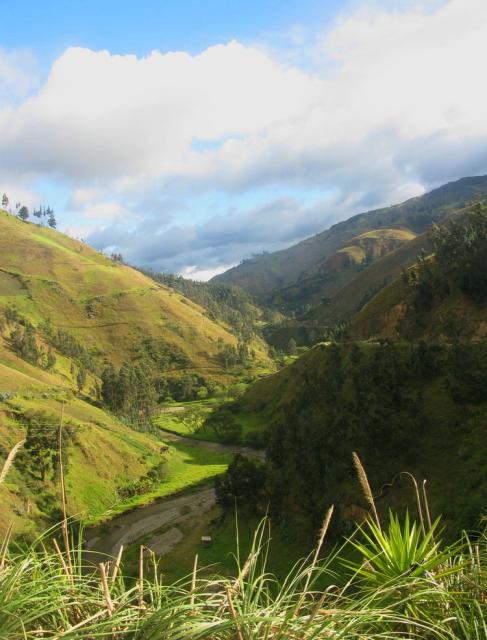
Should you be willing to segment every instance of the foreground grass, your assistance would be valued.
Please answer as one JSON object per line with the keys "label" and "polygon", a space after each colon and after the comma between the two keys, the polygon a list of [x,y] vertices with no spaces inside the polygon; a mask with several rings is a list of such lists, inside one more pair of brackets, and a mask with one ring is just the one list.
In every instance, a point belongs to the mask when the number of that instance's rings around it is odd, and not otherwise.
{"label": "foreground grass", "polygon": [[[265,521],[258,527],[248,554],[242,558],[236,548],[237,577],[207,576],[195,557],[192,574],[172,585],[163,582],[155,556],[140,546],[138,576],[136,580],[124,578],[122,548],[117,558],[108,558],[94,569],[89,554],[70,540],[66,515],[59,530],[51,530],[29,547],[19,548],[10,542],[10,528],[0,546],[0,639],[27,640],[38,638],[64,639],[201,640],[315,640],[323,638],[368,640],[400,638],[431,640],[484,640],[487,636],[487,536],[466,537],[450,547],[441,544],[438,521],[431,522],[426,496],[423,503],[417,492],[420,522],[413,522],[406,516],[402,521],[392,512],[387,523],[380,520],[361,462],[356,458],[359,477],[372,509],[372,516],[360,526],[348,542],[360,555],[357,561],[342,556],[342,550],[322,554],[323,545],[333,513],[333,507],[326,513],[315,549],[303,560],[296,563],[281,581],[268,571],[269,543]],[[0,485],[12,465],[20,441],[10,453],[0,474]],[[334,583],[334,568],[342,562],[346,581]]]}
{"label": "foreground grass", "polygon": [[[20,550],[9,544],[4,545],[0,570],[0,638],[14,640],[37,638],[93,639],[98,638],[151,640],[164,639],[258,640],[335,638],[339,639],[418,638],[433,640],[486,640],[487,544],[484,536],[473,543],[466,538],[452,549],[429,544],[428,570],[418,566],[411,570],[397,569],[384,548],[378,557],[371,529],[365,530],[360,542],[366,561],[352,568],[345,586],[320,588],[324,576],[330,585],[335,554],[319,558],[322,539],[310,556],[295,565],[281,582],[267,571],[268,542],[265,523],[258,529],[248,556],[238,561],[238,578],[220,576],[206,577],[195,561],[193,574],[175,584],[163,584],[155,558],[140,553],[139,579],[125,581],[121,564],[114,560],[100,564],[97,571],[89,568],[89,555],[79,548],[59,549],[61,542],[51,547],[50,538],[57,533],[52,531],[27,550]],[[410,528],[401,529],[402,550],[417,553],[420,548],[410,544]],[[384,539],[393,541],[397,532],[390,528],[384,534]],[[364,574],[374,572],[372,581]]]}

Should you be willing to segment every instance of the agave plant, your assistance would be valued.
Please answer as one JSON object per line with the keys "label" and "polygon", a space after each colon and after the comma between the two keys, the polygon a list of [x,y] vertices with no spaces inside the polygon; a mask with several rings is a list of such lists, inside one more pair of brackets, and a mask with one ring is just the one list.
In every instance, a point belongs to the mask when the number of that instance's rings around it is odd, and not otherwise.
{"label": "agave plant", "polygon": [[354,571],[355,575],[361,577],[364,585],[376,588],[387,585],[391,581],[406,577],[417,578],[436,574],[445,563],[449,553],[440,550],[440,542],[435,538],[440,520],[439,518],[434,522],[429,530],[424,533],[421,525],[411,520],[407,511],[402,524],[399,517],[390,511],[388,527],[384,530],[374,521],[369,518],[359,530],[359,536],[352,537],[350,541],[353,547],[358,551],[362,558],[362,562],[345,561],[344,564]]}

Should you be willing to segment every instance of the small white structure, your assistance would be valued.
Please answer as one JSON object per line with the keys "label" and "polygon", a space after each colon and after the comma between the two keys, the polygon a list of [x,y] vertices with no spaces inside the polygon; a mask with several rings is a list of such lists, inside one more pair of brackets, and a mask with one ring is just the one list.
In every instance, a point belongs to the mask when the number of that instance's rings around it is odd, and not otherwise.
{"label": "small white structure", "polygon": [[211,547],[212,545],[212,538],[209,536],[202,536],[201,539],[201,545],[204,547]]}

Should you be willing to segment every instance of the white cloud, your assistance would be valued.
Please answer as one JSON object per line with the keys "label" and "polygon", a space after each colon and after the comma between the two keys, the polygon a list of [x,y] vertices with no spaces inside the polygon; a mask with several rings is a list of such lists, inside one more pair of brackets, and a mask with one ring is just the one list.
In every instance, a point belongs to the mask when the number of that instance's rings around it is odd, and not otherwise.
{"label": "white cloud", "polygon": [[[105,230],[91,236],[100,243],[111,234],[122,243],[130,217],[130,242],[140,250],[133,260],[153,262],[179,248],[172,265],[202,271],[236,261],[264,243],[255,238],[241,243],[232,239],[232,233],[248,238],[244,225],[255,223],[253,210],[218,219],[221,233],[211,235],[213,222],[178,225],[178,212],[185,209],[185,198],[198,192],[216,190],[235,193],[269,185],[332,188],[340,192],[340,207],[320,210],[319,214],[294,202],[291,216],[302,217],[279,243],[323,228],[327,220],[358,211],[355,207],[388,204],[461,175],[487,172],[487,86],[483,81],[487,47],[487,2],[483,0],[450,0],[440,5],[429,2],[403,9],[369,8],[342,15],[311,52],[317,64],[313,73],[277,60],[268,50],[235,42],[211,47],[195,57],[183,52],[153,53],[143,58],[78,48],[68,49],[54,64],[43,87],[17,107],[0,110],[0,167],[9,180],[55,175],[74,185],[70,206],[81,213],[88,226],[98,219]],[[288,210],[272,203],[258,207],[261,238],[276,228]],[[209,241],[223,254],[217,265],[214,256],[209,254]],[[293,46],[301,46],[303,31],[296,27]],[[172,243],[168,251],[160,242]],[[143,232],[150,225],[150,239]]]}

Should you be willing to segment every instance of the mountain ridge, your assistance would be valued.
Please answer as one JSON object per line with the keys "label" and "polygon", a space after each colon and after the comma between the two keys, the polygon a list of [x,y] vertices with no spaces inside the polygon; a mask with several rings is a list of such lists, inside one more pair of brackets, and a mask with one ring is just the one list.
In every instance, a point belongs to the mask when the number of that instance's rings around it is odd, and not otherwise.
{"label": "mountain ridge", "polygon": [[249,259],[227,271],[214,277],[212,281],[233,284],[241,287],[253,295],[258,302],[268,304],[279,290],[291,285],[302,286],[308,272],[342,248],[354,237],[371,230],[388,227],[397,228],[404,228],[417,234],[423,233],[432,222],[437,222],[448,216],[451,212],[467,204],[478,195],[487,194],[487,176],[472,176],[449,182],[425,194],[407,200],[398,204],[360,213],[337,223],[329,228],[286,249]]}

